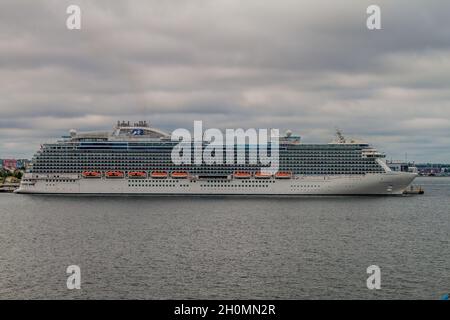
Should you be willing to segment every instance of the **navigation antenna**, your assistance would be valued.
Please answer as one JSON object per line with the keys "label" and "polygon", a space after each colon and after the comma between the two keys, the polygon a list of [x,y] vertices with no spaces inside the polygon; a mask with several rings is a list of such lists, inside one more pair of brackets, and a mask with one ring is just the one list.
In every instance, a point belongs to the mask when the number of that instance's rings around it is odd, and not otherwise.
{"label": "navigation antenna", "polygon": [[338,139],[338,142],[341,143],[346,143],[346,140],[342,132],[339,128],[336,128],[336,135]]}

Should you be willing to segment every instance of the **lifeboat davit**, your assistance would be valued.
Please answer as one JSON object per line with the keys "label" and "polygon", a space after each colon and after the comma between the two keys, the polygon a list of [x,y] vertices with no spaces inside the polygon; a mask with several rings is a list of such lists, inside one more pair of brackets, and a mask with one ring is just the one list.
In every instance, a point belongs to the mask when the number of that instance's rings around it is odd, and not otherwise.
{"label": "lifeboat davit", "polygon": [[108,178],[122,178],[124,177],[124,173],[121,171],[107,171],[105,175],[107,179]]}
{"label": "lifeboat davit", "polygon": [[246,179],[251,178],[251,173],[243,171],[237,171],[234,173],[234,177],[240,179]]}
{"label": "lifeboat davit", "polygon": [[268,173],[259,172],[255,174],[255,178],[260,179],[270,179],[272,176],[272,174]]}
{"label": "lifeboat davit", "polygon": [[147,176],[146,172],[142,171],[132,171],[128,173],[128,177],[131,178],[146,178]]}
{"label": "lifeboat davit", "polygon": [[167,178],[168,175],[166,171],[154,171],[151,173],[151,177],[154,178]]}
{"label": "lifeboat davit", "polygon": [[171,173],[172,178],[186,178],[188,177],[188,173],[185,171],[175,171]]}
{"label": "lifeboat davit", "polygon": [[275,174],[275,178],[280,179],[288,179],[292,178],[292,173],[290,172],[278,172]]}
{"label": "lifeboat davit", "polygon": [[83,171],[82,174],[83,177],[88,178],[101,178],[102,175],[100,171]]}

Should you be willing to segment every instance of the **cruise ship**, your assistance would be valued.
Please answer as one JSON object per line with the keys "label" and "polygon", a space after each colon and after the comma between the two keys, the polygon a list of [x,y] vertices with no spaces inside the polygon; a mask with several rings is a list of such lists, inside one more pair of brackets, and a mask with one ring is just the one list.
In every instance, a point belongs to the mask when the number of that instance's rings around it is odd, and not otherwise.
{"label": "cruise ship", "polygon": [[69,135],[63,137],[55,142],[43,144],[32,160],[32,164],[25,174],[16,193],[29,194],[127,195],[235,195],[254,196],[345,195],[401,195],[417,175],[413,173],[392,172],[385,162],[385,155],[367,143],[345,139],[339,132],[336,140],[327,144],[304,144],[300,137],[288,132],[278,139],[279,163],[277,172],[267,173],[261,163],[249,161],[250,146],[246,144],[244,149],[246,156],[244,163],[224,164],[185,164],[176,164],[172,161],[171,154],[178,141],[173,141],[170,134],[150,126],[145,120],[134,123],[119,121],[110,132],[78,132],[72,129]]}

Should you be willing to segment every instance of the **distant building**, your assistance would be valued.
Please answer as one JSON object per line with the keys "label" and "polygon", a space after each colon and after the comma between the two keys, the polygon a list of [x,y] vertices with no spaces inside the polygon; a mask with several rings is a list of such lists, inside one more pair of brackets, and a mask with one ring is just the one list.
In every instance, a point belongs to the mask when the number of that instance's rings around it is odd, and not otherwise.
{"label": "distant building", "polygon": [[17,162],[17,166],[16,164],[17,169],[22,169],[27,167],[29,163],[30,162],[26,159],[18,159]]}
{"label": "distant building", "polygon": [[30,160],[26,159],[0,159],[0,168],[2,169],[9,170],[24,169],[28,168],[29,164],[30,164]]}
{"label": "distant building", "polygon": [[425,164],[419,164],[417,165],[419,172],[422,175],[435,176],[449,176],[450,174],[450,164],[432,164],[429,163]]}
{"label": "distant building", "polygon": [[2,169],[3,168],[11,170],[15,170],[17,167],[17,160],[13,159],[3,159]]}
{"label": "distant building", "polygon": [[409,172],[418,173],[418,170],[414,163],[402,161],[394,160],[389,160],[391,161],[387,161],[386,163],[391,170],[397,172]]}

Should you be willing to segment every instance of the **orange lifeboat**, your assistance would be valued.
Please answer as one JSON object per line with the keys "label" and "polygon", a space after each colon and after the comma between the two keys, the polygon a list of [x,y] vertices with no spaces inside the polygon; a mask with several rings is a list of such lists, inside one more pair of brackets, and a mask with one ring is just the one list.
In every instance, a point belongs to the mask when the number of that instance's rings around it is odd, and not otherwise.
{"label": "orange lifeboat", "polygon": [[154,171],[151,173],[151,177],[154,178],[167,178],[168,175],[166,171]]}
{"label": "orange lifeboat", "polygon": [[186,178],[188,177],[188,173],[185,171],[175,171],[171,173],[172,178]]}
{"label": "orange lifeboat", "polygon": [[272,174],[268,173],[259,172],[255,174],[255,178],[260,179],[270,179],[272,176]]}
{"label": "orange lifeboat", "polygon": [[88,178],[101,178],[102,175],[100,171],[83,171],[82,174],[83,177]]}
{"label": "orange lifeboat", "polygon": [[292,177],[292,173],[290,172],[278,172],[275,174],[275,178],[280,179],[290,179]]}
{"label": "orange lifeboat", "polygon": [[107,179],[108,178],[122,178],[124,177],[124,173],[121,171],[107,171],[105,175]]}
{"label": "orange lifeboat", "polygon": [[240,179],[247,179],[251,177],[251,173],[243,171],[237,171],[234,173],[234,177]]}
{"label": "orange lifeboat", "polygon": [[128,177],[131,178],[146,178],[147,176],[146,172],[142,171],[132,171],[128,173]]}

